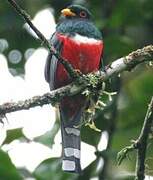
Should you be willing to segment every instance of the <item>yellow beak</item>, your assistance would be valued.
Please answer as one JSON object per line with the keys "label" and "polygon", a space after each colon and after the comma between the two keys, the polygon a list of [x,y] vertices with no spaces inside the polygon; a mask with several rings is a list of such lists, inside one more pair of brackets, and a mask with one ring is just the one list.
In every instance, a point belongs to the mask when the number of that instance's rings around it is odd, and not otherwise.
{"label": "yellow beak", "polygon": [[66,8],[61,11],[62,15],[67,16],[75,16],[77,15],[70,10],[71,9]]}

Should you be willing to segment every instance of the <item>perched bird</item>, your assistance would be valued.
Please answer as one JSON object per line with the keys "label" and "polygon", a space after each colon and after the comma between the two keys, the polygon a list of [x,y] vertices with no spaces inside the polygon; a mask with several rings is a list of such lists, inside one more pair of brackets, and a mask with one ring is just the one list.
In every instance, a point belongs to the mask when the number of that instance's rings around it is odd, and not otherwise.
{"label": "perched bird", "polygon": [[[92,22],[91,17],[91,13],[86,8],[79,5],[71,5],[61,11],[61,15],[59,21],[57,25],[56,30],[51,39],[51,43],[60,55],[62,57],[66,59],[77,70],[85,74],[96,71],[100,68],[102,58],[103,50],[103,45],[102,36],[99,30],[95,26]],[[61,122],[62,144],[62,154],[63,158],[62,163],[62,169],[65,171],[78,173],[81,171],[80,160],[80,124],[83,113],[88,103],[85,96],[80,94],[72,97],[66,97],[62,99],[59,106]],[[47,59],[45,69],[45,80],[49,83],[51,91],[68,84],[72,81],[62,64],[59,63],[57,58],[50,52]]]}

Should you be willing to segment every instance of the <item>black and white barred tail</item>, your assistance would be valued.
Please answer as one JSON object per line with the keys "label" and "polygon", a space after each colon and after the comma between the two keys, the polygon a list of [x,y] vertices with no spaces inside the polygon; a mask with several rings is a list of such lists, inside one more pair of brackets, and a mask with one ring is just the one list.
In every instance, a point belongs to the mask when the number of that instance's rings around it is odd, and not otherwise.
{"label": "black and white barred tail", "polygon": [[62,112],[61,114],[61,124],[62,142],[62,169],[65,171],[69,172],[80,173],[81,172],[80,157],[80,146],[81,142],[80,133],[80,128],[75,127],[76,121],[80,122],[81,114],[82,113],[77,114],[77,116],[73,119],[70,120],[72,121],[67,122],[63,116],[65,115]]}

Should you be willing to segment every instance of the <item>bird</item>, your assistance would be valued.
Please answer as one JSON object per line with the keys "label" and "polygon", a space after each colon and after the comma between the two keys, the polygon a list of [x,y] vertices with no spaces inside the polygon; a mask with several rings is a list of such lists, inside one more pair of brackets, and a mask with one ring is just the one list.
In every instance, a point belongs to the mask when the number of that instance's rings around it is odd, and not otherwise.
{"label": "bird", "polygon": [[[92,20],[92,14],[87,8],[80,5],[75,5],[73,4],[61,10],[61,14],[55,30],[50,40],[50,43],[59,54],[60,56],[68,61],[76,71],[86,74],[98,71],[100,68],[102,60],[104,43],[103,42],[102,34],[95,25]],[[80,94],[69,97],[64,97],[59,103],[59,108],[61,123],[62,149],[62,170],[67,172],[76,173],[81,173],[80,156],[81,149],[80,148],[81,144],[80,131],[81,129],[80,124],[84,111],[88,105],[88,102],[85,96]],[[50,90],[54,90],[64,86],[72,82],[73,80],[65,69],[63,65],[59,63],[57,57],[50,52],[49,53],[46,61],[45,70],[45,79],[49,84]]]}

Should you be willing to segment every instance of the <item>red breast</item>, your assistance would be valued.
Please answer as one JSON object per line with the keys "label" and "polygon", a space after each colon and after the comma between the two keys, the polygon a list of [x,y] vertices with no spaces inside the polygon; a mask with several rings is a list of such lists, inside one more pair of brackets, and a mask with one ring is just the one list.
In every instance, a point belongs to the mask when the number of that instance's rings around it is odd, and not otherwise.
{"label": "red breast", "polygon": [[[59,40],[60,42],[61,40],[63,47],[62,45],[61,56],[66,59],[67,59],[74,68],[81,71],[81,72],[85,74],[96,71],[99,69],[99,64],[100,64],[103,47],[103,43],[101,40],[97,40],[92,38],[84,37],[80,35],[77,35],[73,37],[70,36],[70,37],[58,33],[57,36]],[[59,63],[57,66],[56,75],[56,86],[59,87],[63,86],[69,83],[70,82],[70,78],[68,78],[68,75],[66,71],[63,66]]]}

